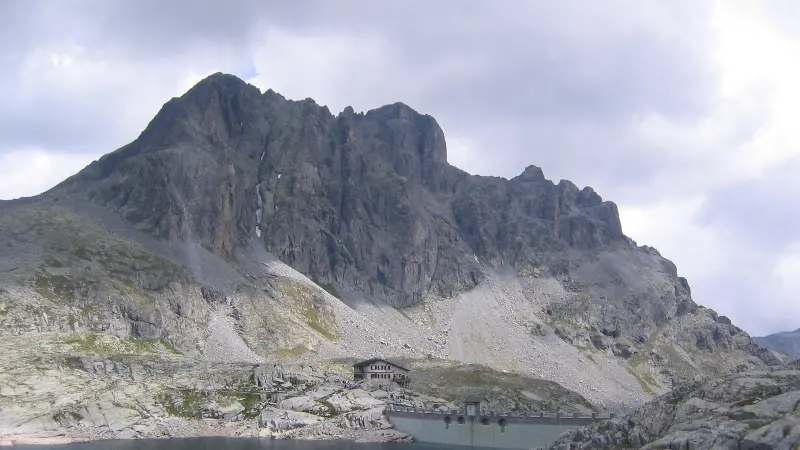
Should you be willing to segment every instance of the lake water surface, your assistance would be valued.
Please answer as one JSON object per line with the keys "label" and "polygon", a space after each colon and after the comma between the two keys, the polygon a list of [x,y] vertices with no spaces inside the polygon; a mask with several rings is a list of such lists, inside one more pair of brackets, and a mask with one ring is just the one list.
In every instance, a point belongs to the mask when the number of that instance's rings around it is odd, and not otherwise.
{"label": "lake water surface", "polygon": [[[445,449],[462,450],[466,447],[419,443],[405,444],[381,443],[357,443],[345,441],[323,441],[279,440],[247,438],[203,437],[202,438],[167,439],[121,440],[96,441],[92,442],[54,445],[26,445],[12,447],[27,450],[218,450],[370,450],[440,450]],[[477,450],[492,450],[475,448]]]}

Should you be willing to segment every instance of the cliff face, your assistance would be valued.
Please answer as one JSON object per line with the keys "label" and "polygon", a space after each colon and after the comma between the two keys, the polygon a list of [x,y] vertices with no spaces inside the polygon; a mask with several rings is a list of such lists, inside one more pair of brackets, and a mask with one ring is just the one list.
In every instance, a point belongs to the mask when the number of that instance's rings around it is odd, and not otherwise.
{"label": "cliff face", "polygon": [[271,91],[263,93],[235,77],[216,73],[167,103],[135,141],[103,157],[43,195],[0,205],[0,266],[0,337],[38,332],[107,333],[123,338],[163,339],[191,357],[252,362],[295,356],[317,360],[380,355],[414,358],[435,357],[524,373],[559,383],[597,405],[638,404],[685,378],[757,368],[781,362],[726,318],[696,304],[674,264],[623,235],[616,207],[589,188],[580,189],[568,181],[552,183],[533,165],[512,179],[470,175],[448,164],[444,134],[434,119],[399,103],[358,114],[349,108],[337,116],[310,100],[292,102]]}
{"label": "cliff face", "polygon": [[565,273],[570,250],[593,251],[611,246],[633,247],[623,235],[615,204],[603,201],[590,187],[580,190],[567,180],[554,185],[534,166],[512,180],[468,175],[447,163],[444,133],[432,117],[419,114],[400,102],[357,115],[349,108],[336,117],[310,100],[291,102],[270,91],[264,94],[231,75],[214,74],[182,96],[167,103],[136,141],[100,159],[54,190],[84,191],[89,199],[120,212],[127,221],[161,239],[195,239],[220,256],[231,258],[235,247],[262,238],[268,249],[289,265],[316,280],[363,292],[400,307],[419,303],[427,293],[446,297],[475,286],[484,278],[480,264],[524,270],[537,268],[551,274]]}

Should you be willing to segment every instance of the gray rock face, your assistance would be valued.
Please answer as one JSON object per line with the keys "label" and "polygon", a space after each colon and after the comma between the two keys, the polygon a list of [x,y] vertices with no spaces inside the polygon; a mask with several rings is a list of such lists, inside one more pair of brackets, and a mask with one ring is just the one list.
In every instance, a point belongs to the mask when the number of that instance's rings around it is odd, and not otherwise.
{"label": "gray rock face", "polygon": [[757,344],[780,353],[788,356],[793,360],[800,360],[800,329],[793,331],[781,332],[762,337],[754,337],[754,340]]}
{"label": "gray rock face", "polygon": [[270,251],[294,268],[316,280],[367,293],[401,307],[417,303],[429,292],[445,297],[474,286],[483,279],[479,261],[496,267],[541,268],[553,273],[569,273],[569,250],[591,251],[611,246],[634,247],[623,235],[615,204],[603,201],[591,188],[579,189],[568,180],[555,184],[545,179],[540,168],[531,166],[513,180],[469,175],[447,163],[444,133],[432,117],[423,115],[400,103],[357,114],[350,107],[337,116],[310,100],[292,102],[271,91],[264,93],[231,75],[214,74],[182,96],[167,103],[136,141],[98,160],[53,190],[50,194],[77,193],[120,212],[128,222],[162,239],[195,239],[217,254],[230,258],[235,248],[261,236]]}
{"label": "gray rock face", "polygon": [[[663,392],[670,380],[765,366],[778,361],[726,318],[693,303],[688,283],[654,248],[638,245],[623,235],[616,207],[589,188],[580,189],[569,181],[549,182],[539,167],[531,166],[512,179],[472,176],[448,164],[444,134],[434,119],[399,103],[356,114],[350,107],[336,116],[310,100],[292,102],[271,91],[263,92],[230,75],[214,74],[180,97],[170,100],[135,141],[103,157],[47,193],[34,199],[0,203],[0,241],[11,243],[0,250],[1,306],[12,311],[0,317],[0,334],[42,331],[97,331],[127,337],[164,339],[188,354],[241,361],[260,361],[248,348],[271,354],[311,348],[317,333],[333,343],[342,332],[322,295],[264,273],[265,249],[336,296],[382,300],[400,308],[493,285],[509,297],[508,314],[525,304],[532,331],[519,345],[528,345],[530,336],[551,347],[564,342],[624,360],[644,393]],[[14,288],[32,285],[37,294],[22,308]],[[514,289],[497,275],[512,273]],[[509,325],[502,323],[484,324],[488,329]],[[536,373],[558,370],[552,364]],[[459,357],[474,362],[468,351]]]}
{"label": "gray rock face", "polygon": [[747,372],[685,385],[647,404],[624,419],[613,419],[603,423],[570,431],[552,445],[552,449],[613,449],[617,448],[658,449],[690,448],[699,450],[708,449],[796,449],[800,444],[800,371],[778,367],[771,371]]}

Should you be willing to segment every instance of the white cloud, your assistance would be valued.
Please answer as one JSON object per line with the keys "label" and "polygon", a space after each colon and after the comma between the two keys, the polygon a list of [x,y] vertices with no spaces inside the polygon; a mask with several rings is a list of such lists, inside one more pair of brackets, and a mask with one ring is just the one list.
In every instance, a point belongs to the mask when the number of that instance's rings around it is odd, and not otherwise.
{"label": "white cloud", "polygon": [[0,154],[0,196],[5,199],[11,199],[36,195],[50,188],[59,181],[63,180],[77,172],[90,162],[86,156],[74,156],[67,154],[58,154],[41,149],[30,148],[28,149],[20,149]]}
{"label": "white cloud", "polygon": [[[779,257],[772,270],[772,274],[780,283],[780,287],[795,297],[800,290],[800,261],[800,242],[795,242],[787,248],[785,252]],[[796,310],[800,315],[800,300],[792,302]]]}
{"label": "white cloud", "polygon": [[477,149],[474,143],[469,138],[453,137],[445,135],[448,154],[448,159],[450,163],[470,173],[482,174],[481,165],[486,159],[486,149]]}
{"label": "white cloud", "polygon": [[[684,121],[665,116],[658,111],[647,111],[632,121],[627,137],[641,151],[660,150],[665,160],[684,161],[679,168],[680,174],[666,173],[668,179],[659,181],[675,184],[674,189],[688,190],[687,195],[695,195],[705,189],[744,180],[762,178],[767,171],[800,155],[800,127],[795,126],[800,109],[800,62],[793,55],[800,54],[800,40],[781,33],[765,19],[763,13],[749,3],[717,2],[712,11],[711,21],[715,35],[715,47],[711,56],[718,66],[719,76],[715,108],[698,120]],[[659,186],[658,192],[664,192],[664,186]]]}
{"label": "white cloud", "polygon": [[[648,245],[656,248],[667,258],[678,262],[679,275],[691,277],[690,281],[716,276],[725,271],[728,254],[727,247],[727,237],[711,226],[700,225],[694,222],[694,217],[703,206],[705,199],[701,196],[686,198],[666,198],[654,203],[638,206],[621,204],[618,208],[625,233],[635,239],[639,245]],[[703,299],[707,306],[724,309],[725,304],[714,298]]]}
{"label": "white cloud", "polygon": [[750,3],[725,2],[718,0],[714,12],[714,22],[717,33],[717,46],[715,57],[721,68],[723,74],[720,84],[721,95],[753,103],[753,98],[764,98],[768,101],[771,121],[750,144],[736,156],[740,164],[749,166],[754,175],[759,175],[789,159],[800,156],[800,129],[797,125],[797,118],[800,113],[800,62],[796,57],[800,52],[800,41],[797,37],[782,32],[780,28],[769,22],[765,11]]}
{"label": "white cloud", "polygon": [[364,111],[398,99],[390,100],[393,89],[383,81],[389,77],[386,71],[389,67],[380,36],[369,39],[360,39],[345,35],[320,35],[296,34],[278,27],[266,27],[266,32],[258,35],[253,56],[253,61],[257,75],[248,81],[264,91],[271,89],[291,99],[312,98],[319,104],[328,106],[333,114],[339,113],[347,106],[352,106],[358,111]]}
{"label": "white cloud", "polygon": [[[702,221],[698,219],[704,209],[743,209],[737,204],[750,199],[712,196],[717,191],[728,189],[735,193],[739,184],[761,191],[783,177],[784,167],[800,158],[800,128],[796,124],[800,111],[800,64],[795,56],[800,53],[798,37],[781,34],[754,4],[717,1],[711,14],[716,46],[712,56],[720,71],[716,108],[698,121],[679,121],[652,111],[632,122],[627,138],[642,143],[641,149],[659,149],[665,161],[685,161],[673,170],[662,171],[644,185],[631,187],[631,191],[642,189],[659,196],[655,201],[635,192],[622,192],[621,218],[625,231],[638,242],[654,246],[677,264],[680,273],[688,278],[697,302],[714,308],[755,334],[800,327],[800,305],[795,294],[800,278],[800,253],[792,246],[784,255],[774,255],[762,245],[773,236],[742,236],[742,230],[716,219]],[[787,202],[782,196],[800,196],[800,186],[784,183],[785,189],[778,197],[755,197],[767,202]],[[750,205],[752,215],[758,215],[760,207],[778,207],[771,204]]]}
{"label": "white cloud", "polygon": [[[800,290],[800,241],[790,244],[780,255],[771,255],[772,263],[767,266],[768,276],[760,280],[761,290],[751,297],[751,308],[747,313],[749,317],[742,317],[744,323],[751,323],[752,327],[763,332],[770,332],[770,330],[792,330],[800,328],[798,321],[800,317],[800,299],[797,294]],[[747,259],[740,259],[740,261],[747,263]],[[763,326],[771,323],[771,327]]]}
{"label": "white cloud", "polygon": [[83,46],[70,43],[57,43],[31,48],[7,80],[5,88],[0,87],[5,103],[0,113],[6,127],[0,135],[0,157],[3,164],[0,182],[0,200],[39,194],[81,169],[97,158],[134,140],[163,104],[171,97],[181,95],[208,74],[217,71],[232,71],[236,61],[225,57],[223,49],[217,49],[223,56],[213,52],[198,55],[191,52],[172,59],[155,58],[149,61],[137,61],[93,51]]}

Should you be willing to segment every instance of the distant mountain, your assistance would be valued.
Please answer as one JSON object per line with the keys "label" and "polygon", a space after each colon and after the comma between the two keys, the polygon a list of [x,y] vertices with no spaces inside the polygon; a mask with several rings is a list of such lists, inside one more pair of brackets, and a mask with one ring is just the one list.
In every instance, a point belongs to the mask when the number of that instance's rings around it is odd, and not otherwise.
{"label": "distant mountain", "polygon": [[800,329],[792,331],[781,332],[762,337],[755,337],[754,339],[756,343],[762,346],[788,356],[793,360],[797,360],[800,359]]}

